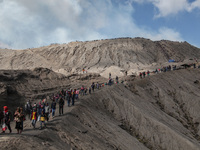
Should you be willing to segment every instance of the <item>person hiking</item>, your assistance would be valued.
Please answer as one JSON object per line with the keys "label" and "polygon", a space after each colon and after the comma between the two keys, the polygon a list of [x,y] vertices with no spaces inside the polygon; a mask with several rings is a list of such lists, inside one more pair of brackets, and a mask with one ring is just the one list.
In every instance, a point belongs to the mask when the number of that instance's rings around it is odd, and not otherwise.
{"label": "person hiking", "polygon": [[67,99],[68,107],[70,107],[71,97],[71,90],[68,90],[67,95]]}
{"label": "person hiking", "polygon": [[99,83],[97,81],[96,88],[99,89]]}
{"label": "person hiking", "polygon": [[79,88],[78,90],[77,88],[76,93],[75,99],[78,100],[79,96]]}
{"label": "person hiking", "polygon": [[91,87],[89,87],[89,94],[91,94]]}
{"label": "person hiking", "polygon": [[38,121],[40,121],[40,118],[43,111],[43,114],[45,114],[45,109],[43,104],[42,104],[39,109],[38,114]]}
{"label": "person hiking", "polygon": [[23,127],[22,126],[22,115],[20,111],[20,109],[18,106],[17,108],[14,115],[14,119],[16,122],[15,130],[16,128],[17,130],[17,134],[21,134],[22,132]]}
{"label": "person hiking", "polygon": [[144,79],[146,74],[144,71],[143,74]]}
{"label": "person hiking", "polygon": [[139,75],[142,80],[142,75],[143,75],[141,71],[139,74]]}
{"label": "person hiking", "polygon": [[88,91],[87,87],[85,87],[84,94],[87,95],[87,89]]}
{"label": "person hiking", "polygon": [[72,102],[72,106],[74,106],[75,99],[76,93],[76,89],[73,89],[75,90],[71,92]]}
{"label": "person hiking", "polygon": [[50,111],[49,106],[47,102],[45,105],[45,106],[44,110],[45,108],[45,113],[46,119],[48,122],[49,118]]}
{"label": "person hiking", "polygon": [[111,73],[109,73],[109,79],[111,79]]}
{"label": "person hiking", "polygon": [[81,89],[81,94],[84,95],[84,86],[82,86]]}
{"label": "person hiking", "polygon": [[119,83],[118,79],[118,76],[116,76],[116,81],[117,85]]}
{"label": "person hiking", "polygon": [[148,69],[147,74],[149,77],[150,75],[150,71]]}
{"label": "person hiking", "polygon": [[60,97],[59,104],[59,116],[62,115],[63,115],[63,111],[64,101],[62,97]]}
{"label": "person hiking", "polygon": [[110,78],[108,82],[108,86],[109,84],[111,87],[112,83],[112,79]]}
{"label": "person hiking", "polygon": [[44,111],[41,111],[40,122],[40,128],[38,129],[42,129],[42,125],[43,123],[45,128],[46,127],[45,120],[45,115]]}
{"label": "person hiking", "polygon": [[94,91],[95,86],[94,81],[91,86],[93,93]]}
{"label": "person hiking", "polygon": [[32,107],[29,101],[25,104],[25,115],[26,117],[27,115],[29,120],[31,116]]}
{"label": "person hiking", "polygon": [[[23,109],[24,108],[20,107],[21,118],[22,130],[23,132],[23,123],[26,119],[24,114]],[[29,119],[30,119],[30,118],[29,117]]]}
{"label": "person hiking", "polygon": [[11,115],[9,111],[8,112],[8,107],[6,106],[4,106],[3,116],[4,116],[2,120],[3,120],[2,131],[2,133],[6,133],[5,132],[7,128],[7,126],[11,134],[12,131],[10,125],[11,118],[10,115]]}
{"label": "person hiking", "polygon": [[33,111],[31,115],[31,122],[34,129],[35,129],[37,118],[37,110],[35,109],[33,109]]}
{"label": "person hiking", "polygon": [[52,114],[52,118],[54,118],[55,114],[56,107],[56,103],[54,99],[51,105]]}

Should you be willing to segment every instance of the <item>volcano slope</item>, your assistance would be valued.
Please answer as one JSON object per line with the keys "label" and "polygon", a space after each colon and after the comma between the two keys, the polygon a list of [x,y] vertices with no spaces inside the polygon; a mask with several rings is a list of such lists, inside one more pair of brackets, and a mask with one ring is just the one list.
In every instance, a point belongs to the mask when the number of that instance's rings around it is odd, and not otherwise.
{"label": "volcano slope", "polygon": [[103,149],[142,150],[148,149],[171,150],[199,150],[200,148],[199,130],[200,114],[199,110],[200,106],[200,95],[199,91],[200,87],[199,80],[200,82],[199,69],[192,69],[187,70],[181,70],[168,72],[159,74],[143,79],[127,80],[125,84],[121,84],[110,86],[106,86],[100,90],[95,90],[95,92],[91,94],[80,98],[80,100],[76,106],[69,108],[65,106],[66,113],[62,116],[57,117],[47,124],[47,128],[43,130],[36,135],[31,135],[29,131],[24,131],[24,134],[9,137],[8,134],[6,140],[0,142],[0,146],[7,149],[31,149],[35,148],[40,149],[81,149],[85,150],[92,149]]}
{"label": "volcano slope", "polygon": [[[33,69],[38,67],[42,67],[51,69],[57,72],[62,73],[66,75],[73,73],[80,73],[84,67],[88,72],[97,73],[101,73],[102,76],[106,77],[111,69],[113,69],[113,73],[118,70],[118,76],[123,75],[124,70],[128,71],[128,74],[136,73],[141,70],[151,70],[157,67],[163,67],[166,62],[170,59],[173,59],[180,62],[184,61],[188,59],[199,58],[200,56],[200,49],[191,45],[186,42],[176,42],[163,40],[161,41],[152,41],[148,39],[140,38],[117,38],[119,39],[98,40],[94,41],[82,42],[72,42],[68,44],[56,44],[48,46],[38,48],[22,50],[16,50],[0,49],[0,69],[12,69],[16,70],[21,69]],[[114,65],[114,69],[112,68]]]}

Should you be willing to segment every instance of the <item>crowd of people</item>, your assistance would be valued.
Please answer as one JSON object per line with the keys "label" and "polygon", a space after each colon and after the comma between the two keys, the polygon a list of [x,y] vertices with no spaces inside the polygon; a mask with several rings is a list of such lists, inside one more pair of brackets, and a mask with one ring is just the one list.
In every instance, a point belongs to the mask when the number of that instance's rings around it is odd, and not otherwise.
{"label": "crowd of people", "polygon": [[[67,106],[70,107],[75,105],[75,101],[79,101],[79,95],[83,96],[89,94],[90,94],[95,91],[95,89],[99,90],[101,88],[105,86],[103,85],[108,85],[108,83],[104,83],[102,84],[93,82],[90,87],[81,86],[81,88],[77,89],[73,89],[65,90],[63,89],[57,93],[50,96],[46,97],[38,102],[34,102],[32,106],[32,100],[27,101],[24,107],[24,111],[22,107],[17,107],[17,108],[14,114],[15,128],[16,129],[18,134],[21,134],[23,130],[23,125],[25,120],[29,120],[31,121],[30,125],[35,129],[36,129],[36,123],[39,121],[40,125],[39,129],[42,129],[46,127],[46,122],[48,122],[50,117],[52,117],[52,120],[56,115],[56,110],[58,106],[59,112],[59,116],[63,115],[65,102],[67,102]],[[2,128],[2,133],[5,133],[6,130],[9,129],[9,133],[13,133],[10,124],[12,119],[11,118],[11,114],[7,106],[3,106],[3,111],[0,110],[0,121]]]}

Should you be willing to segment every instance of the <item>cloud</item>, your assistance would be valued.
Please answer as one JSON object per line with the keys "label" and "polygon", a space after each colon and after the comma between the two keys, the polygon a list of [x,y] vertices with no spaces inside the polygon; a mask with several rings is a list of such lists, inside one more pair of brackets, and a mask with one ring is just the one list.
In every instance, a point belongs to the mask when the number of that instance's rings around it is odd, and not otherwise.
{"label": "cloud", "polygon": [[[122,37],[135,37],[142,36],[158,40],[160,39],[177,40],[182,40],[181,35],[174,30],[166,28],[165,27],[161,28],[157,31],[153,31],[149,28],[142,28],[137,25],[132,17],[132,13],[134,13],[134,8],[131,4],[131,0],[123,2],[119,0],[114,3],[110,0],[61,0],[57,1],[53,0],[15,0],[3,1],[1,0],[0,11],[0,32],[1,30],[0,41],[13,48],[18,49],[37,47],[51,44],[52,43],[65,43],[78,40],[89,40]],[[156,6],[161,7],[165,4],[162,3],[155,3]],[[164,28],[168,30],[163,30]]]}
{"label": "cloud", "polygon": [[191,11],[197,8],[198,9],[200,9],[200,0],[197,0],[192,3],[191,4],[188,8],[188,9],[186,10]]}
{"label": "cloud", "polygon": [[195,0],[191,2],[190,2],[187,0],[128,0],[129,2],[134,3],[138,3],[143,4],[148,3],[152,3],[156,9],[156,11],[155,18],[166,17],[171,15],[175,15],[183,11],[191,12],[192,11],[195,9],[200,9],[200,0]]}
{"label": "cloud", "polygon": [[158,32],[154,33],[150,34],[152,35],[146,36],[152,39],[153,40],[168,39],[172,40],[173,41],[183,41],[183,39],[181,37],[180,33],[175,31],[172,29],[166,27],[163,27],[159,28]]}
{"label": "cloud", "polygon": [[159,11],[157,15],[156,13],[156,17],[164,17],[170,15],[179,13],[179,12],[184,10],[188,7],[188,3],[187,0],[152,0],[152,2],[154,5],[158,10]]}

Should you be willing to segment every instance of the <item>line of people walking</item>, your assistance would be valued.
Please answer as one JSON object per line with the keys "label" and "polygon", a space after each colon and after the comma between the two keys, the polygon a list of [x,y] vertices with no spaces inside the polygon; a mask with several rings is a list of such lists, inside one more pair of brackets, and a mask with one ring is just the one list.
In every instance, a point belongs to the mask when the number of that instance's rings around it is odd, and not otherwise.
{"label": "line of people walking", "polygon": [[[49,120],[50,116],[52,116],[52,120],[56,115],[56,111],[57,107],[58,104],[59,112],[59,116],[63,115],[64,111],[65,100],[67,103],[68,107],[74,106],[75,105],[75,101],[78,101],[79,97],[79,92],[81,96],[87,95],[88,93],[90,94],[96,90],[94,89],[99,89],[105,85],[103,84],[99,84],[98,81],[95,85],[94,81],[89,88],[82,86],[79,91],[79,89],[75,89],[63,90],[60,91],[56,94],[51,95],[48,100],[47,102],[47,98],[45,98],[37,103],[36,102],[32,105],[30,100],[26,102],[24,109],[24,112],[22,107],[17,107],[17,108],[14,114],[15,128],[16,129],[18,134],[21,134],[23,130],[24,122],[26,120],[30,120],[30,126],[32,126],[34,130],[35,128],[36,130],[36,123],[39,122],[40,124],[39,130],[40,129],[46,128],[46,124]],[[11,121],[11,114],[8,110],[8,109],[7,105],[3,107],[4,111],[0,111],[0,122],[2,125],[2,133],[5,133],[8,128],[9,132],[9,133],[13,133],[10,125]],[[50,101],[50,106],[48,101]]]}

